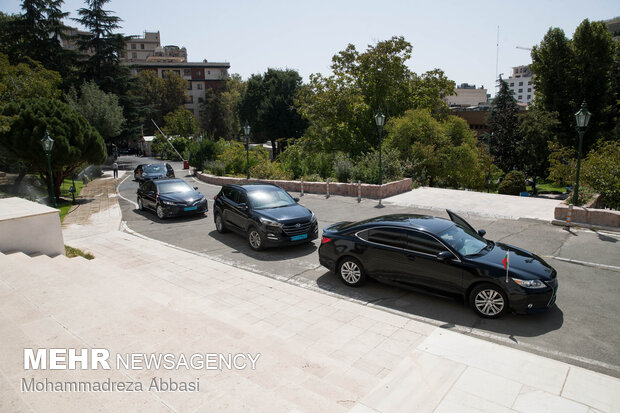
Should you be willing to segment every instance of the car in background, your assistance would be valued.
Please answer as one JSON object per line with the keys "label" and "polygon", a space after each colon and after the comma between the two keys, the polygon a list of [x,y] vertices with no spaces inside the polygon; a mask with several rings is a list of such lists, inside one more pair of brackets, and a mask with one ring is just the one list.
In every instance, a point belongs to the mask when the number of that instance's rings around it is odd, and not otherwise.
{"label": "car in background", "polygon": [[155,211],[159,219],[163,219],[172,216],[207,213],[208,209],[208,204],[204,195],[197,191],[197,187],[192,187],[181,179],[161,179],[144,181],[139,187],[137,191],[137,204],[140,211],[147,209]]}
{"label": "car in background", "polygon": [[357,222],[343,222],[332,225],[324,229],[319,252],[319,263],[337,274],[346,285],[354,287],[361,285],[369,277],[390,283],[447,295],[462,297],[478,315],[487,318],[497,318],[510,310],[520,313],[544,311],[555,303],[558,287],[557,272],[540,257],[521,248],[484,239],[485,230],[476,231],[464,219],[447,210],[450,220],[432,216],[407,214],[387,215]]}
{"label": "car in background", "polygon": [[140,182],[153,179],[170,178],[175,178],[175,174],[172,166],[168,163],[160,163],[156,164],[141,164],[136,167],[134,171],[134,179]]}
{"label": "car in background", "polygon": [[249,184],[245,185],[225,185],[216,196],[213,211],[216,228],[219,233],[223,233],[232,230],[246,237],[250,246],[254,250],[260,250],[271,246],[290,245],[310,242],[318,237],[318,224],[316,216],[309,210],[298,203],[299,199],[293,197],[283,189],[275,185],[267,184]]}

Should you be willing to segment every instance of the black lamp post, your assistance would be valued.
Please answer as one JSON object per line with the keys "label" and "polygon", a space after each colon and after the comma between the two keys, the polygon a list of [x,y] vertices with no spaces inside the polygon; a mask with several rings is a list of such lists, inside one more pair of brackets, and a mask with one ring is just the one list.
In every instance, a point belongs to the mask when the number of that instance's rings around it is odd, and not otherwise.
{"label": "black lamp post", "polygon": [[578,201],[579,182],[580,168],[580,163],[581,157],[583,136],[587,128],[591,115],[587,108],[586,102],[584,100],[579,111],[575,115],[577,130],[579,135],[578,154],[578,159],[576,175],[576,181],[575,186],[573,192],[573,205],[577,205]]}
{"label": "black lamp post", "polygon": [[246,161],[247,177],[248,181],[250,179],[249,164],[249,136],[251,128],[249,124],[246,120],[246,124],[243,128],[246,140]]}
{"label": "black lamp post", "polygon": [[48,165],[48,169],[50,181],[50,194],[52,202],[53,207],[56,208],[57,206],[55,197],[54,192],[54,187],[53,174],[51,166],[51,154],[54,142],[54,141],[49,135],[48,131],[46,129],[44,136],[41,141],[42,146],[47,158]]}
{"label": "black lamp post", "polygon": [[[379,185],[382,185],[383,181],[382,180],[382,128],[384,124],[385,118],[380,109],[375,116],[375,121],[378,128],[379,140]],[[379,201],[379,206],[382,206],[381,192],[379,195],[380,196]]]}

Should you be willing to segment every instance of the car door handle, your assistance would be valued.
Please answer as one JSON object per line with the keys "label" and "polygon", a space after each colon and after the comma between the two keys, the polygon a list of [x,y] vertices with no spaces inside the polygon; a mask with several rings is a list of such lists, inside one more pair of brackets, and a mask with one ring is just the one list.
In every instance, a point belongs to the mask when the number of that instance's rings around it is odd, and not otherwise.
{"label": "car door handle", "polygon": [[416,256],[414,255],[409,254],[405,254],[408,260],[413,261],[415,261],[416,260]]}

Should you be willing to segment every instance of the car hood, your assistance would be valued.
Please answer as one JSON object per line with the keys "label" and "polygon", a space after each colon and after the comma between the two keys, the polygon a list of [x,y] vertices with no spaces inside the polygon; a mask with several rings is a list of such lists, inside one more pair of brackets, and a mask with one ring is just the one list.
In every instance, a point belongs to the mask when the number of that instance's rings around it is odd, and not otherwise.
{"label": "car hood", "polygon": [[306,208],[298,204],[288,206],[276,208],[272,208],[255,210],[256,214],[270,220],[276,221],[281,223],[298,222],[304,220],[309,220],[313,213]]}
{"label": "car hood", "polygon": [[175,202],[193,202],[204,197],[200,192],[196,191],[189,191],[191,192],[172,193],[164,194],[160,194],[159,197],[161,200]]}
{"label": "car hood", "polygon": [[541,258],[530,252],[514,246],[502,243],[495,243],[492,249],[487,253],[477,257],[473,257],[471,260],[488,265],[505,272],[504,266],[502,262],[508,250],[510,251],[509,260],[509,271],[511,276],[523,279],[537,279],[545,281],[549,281],[556,278],[556,271]]}

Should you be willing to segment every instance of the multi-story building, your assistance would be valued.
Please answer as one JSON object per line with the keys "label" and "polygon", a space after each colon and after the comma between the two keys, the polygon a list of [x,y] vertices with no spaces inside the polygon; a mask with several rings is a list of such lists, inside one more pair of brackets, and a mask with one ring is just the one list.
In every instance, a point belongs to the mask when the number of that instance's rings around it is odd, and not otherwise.
{"label": "multi-story building", "polygon": [[512,76],[505,80],[508,84],[508,86],[517,101],[528,105],[532,103],[534,99],[534,94],[533,75],[528,64],[521,66],[513,67],[513,71]]}
{"label": "multi-story building", "polygon": [[616,41],[620,42],[620,17],[615,17],[615,18],[604,21],[604,22],[607,26],[615,41]]}
{"label": "multi-story building", "polygon": [[444,98],[444,100],[450,107],[469,107],[483,105],[487,104],[487,97],[488,99],[487,90],[483,86],[477,89],[475,85],[471,85],[467,83],[463,83],[457,87],[455,94]]}
{"label": "multi-story building", "polygon": [[139,63],[132,63],[131,67],[134,74],[137,74],[143,70],[152,70],[156,72],[159,77],[165,77],[167,73],[176,73],[184,79],[188,81],[188,87],[186,97],[185,108],[191,111],[197,119],[200,115],[200,107],[204,101],[206,88],[217,89],[222,87],[227,76],[231,64],[225,63],[209,62],[205,60],[202,62],[188,62],[150,61]]}

